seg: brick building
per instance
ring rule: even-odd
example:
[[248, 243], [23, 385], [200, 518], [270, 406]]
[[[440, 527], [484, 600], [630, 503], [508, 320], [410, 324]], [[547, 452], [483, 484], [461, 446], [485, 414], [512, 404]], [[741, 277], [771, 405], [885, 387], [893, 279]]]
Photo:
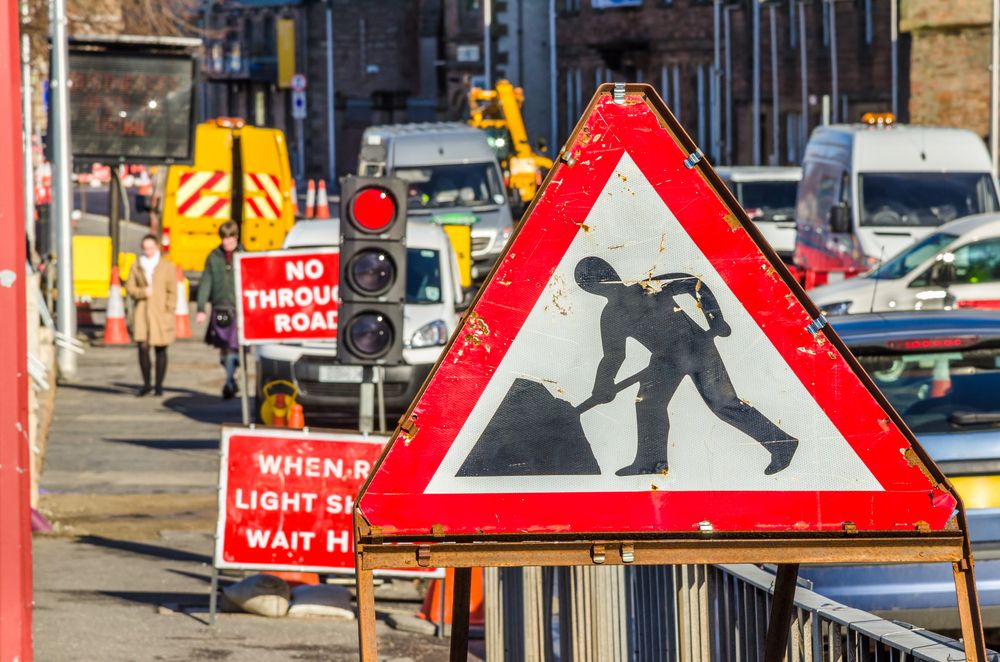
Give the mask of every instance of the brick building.
[[911, 36], [912, 45], [910, 59], [911, 81], [910, 114], [913, 122], [967, 128], [986, 138], [989, 134], [991, 3], [987, 0], [951, 0], [946, 3], [933, 0], [900, 0], [900, 30]]
[[[288, 139], [293, 169], [297, 176], [334, 179], [353, 170], [364, 127], [378, 123], [428, 121], [437, 119], [441, 85], [439, 68], [442, 18], [442, 0], [299, 0], [217, 0], [201, 18], [207, 29], [205, 72], [207, 81], [203, 116], [233, 115], [243, 117], [255, 124], [282, 128]], [[279, 85], [276, 22], [282, 18], [295, 21], [295, 70], [307, 77], [306, 103], [307, 116], [302, 123], [302, 137], [292, 114], [292, 90]], [[328, 123], [331, 109], [328, 92], [328, 61], [333, 55], [333, 121], [335, 125], [335, 173], [331, 171]], [[328, 50], [328, 24], [332, 34], [332, 55]]]
[[[561, 140], [566, 137], [598, 83], [618, 81], [645, 81], [656, 87], [702, 148], [721, 163], [797, 163], [809, 131], [821, 122], [824, 95], [831, 97], [830, 119], [854, 121], [865, 111], [890, 111], [892, 103], [890, 3], [876, 0], [781, 0], [760, 4], [760, 114], [759, 159], [754, 159], [753, 94], [753, 1], [659, 0], [559, 0], [558, 33], [558, 111]], [[899, 44], [898, 109], [907, 108], [907, 39], [904, 34]], [[771, 33], [775, 34], [778, 98], [777, 119], [772, 101]], [[805, 121], [803, 117], [802, 55], [804, 49], [806, 64]], [[720, 58], [716, 68], [715, 45], [718, 40]], [[719, 114], [713, 117], [712, 108], [717, 98]], [[836, 54], [836, 91], [832, 73]]]

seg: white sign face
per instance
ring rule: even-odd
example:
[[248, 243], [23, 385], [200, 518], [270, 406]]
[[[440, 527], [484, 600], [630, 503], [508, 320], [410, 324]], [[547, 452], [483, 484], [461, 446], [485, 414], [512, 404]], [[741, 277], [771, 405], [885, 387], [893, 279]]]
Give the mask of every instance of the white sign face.
[[[658, 490], [681, 491], [883, 491], [879, 483], [681, 225], [626, 152], [563, 258], [426, 489], [426, 494], [560, 492], [649, 492], [652, 483]], [[597, 463], [592, 471], [567, 471], [565, 475], [487, 475], [468, 469], [505, 399], [526, 383], [577, 409], [597, 391], [603, 360], [612, 350], [624, 355], [612, 379], [616, 384], [646, 372], [646, 376], [580, 412], [579, 419]], [[678, 284], [671, 300], [657, 294], [656, 316], [669, 304], [676, 338], [690, 337], [699, 350], [686, 352], [683, 339], [657, 356], [633, 337], [621, 333], [621, 347], [611, 348], [610, 330], [625, 315], [610, 298], [579, 285], [579, 266], [595, 259], [611, 266], [624, 284], [666, 289], [687, 279], [692, 287]], [[642, 439], [652, 436], [665, 468], [660, 473], [640, 465]], [[766, 439], [799, 440], [790, 457], [775, 464]], [[713, 333], [708, 316], [712, 296], [723, 319], [721, 333]]]
[[307, 80], [305, 75], [298, 73], [292, 76], [290, 83], [292, 90], [296, 92], [301, 92], [305, 90], [307, 86]]
[[304, 119], [307, 117], [306, 96], [304, 91], [293, 91], [292, 96], [292, 115], [293, 119]]

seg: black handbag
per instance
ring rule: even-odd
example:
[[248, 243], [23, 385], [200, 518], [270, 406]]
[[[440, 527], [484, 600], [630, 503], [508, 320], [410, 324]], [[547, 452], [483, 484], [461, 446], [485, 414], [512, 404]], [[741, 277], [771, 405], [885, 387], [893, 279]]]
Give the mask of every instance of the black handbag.
[[231, 311], [227, 309], [215, 309], [213, 312], [215, 325], [221, 328], [227, 328], [231, 325], [233, 316]]

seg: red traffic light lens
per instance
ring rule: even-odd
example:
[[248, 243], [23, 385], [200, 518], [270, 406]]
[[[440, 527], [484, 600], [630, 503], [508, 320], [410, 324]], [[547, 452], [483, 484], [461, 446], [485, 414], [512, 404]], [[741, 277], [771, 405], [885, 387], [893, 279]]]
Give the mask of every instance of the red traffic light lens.
[[371, 187], [360, 190], [354, 197], [351, 203], [350, 216], [352, 222], [360, 230], [371, 233], [377, 233], [386, 230], [396, 216], [397, 209], [395, 201], [387, 190], [377, 187]]

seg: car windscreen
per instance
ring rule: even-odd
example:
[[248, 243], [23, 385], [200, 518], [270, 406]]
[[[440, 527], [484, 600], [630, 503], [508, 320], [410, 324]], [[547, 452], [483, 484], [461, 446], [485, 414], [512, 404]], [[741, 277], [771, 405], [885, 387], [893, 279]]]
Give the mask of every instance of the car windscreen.
[[472, 163], [468, 164], [438, 165], [434, 166], [395, 168], [394, 175], [406, 181], [408, 189], [408, 203], [409, 211], [502, 204], [504, 198], [496, 168], [493, 163]]
[[903, 173], [863, 173], [859, 175], [860, 225], [865, 226], [894, 227], [921, 226], [937, 226], [960, 217], [996, 210], [998, 205], [990, 173], [929, 173], [907, 172]]
[[741, 204], [755, 221], [781, 221], [791, 219], [795, 211], [798, 182], [794, 181], [749, 181], [738, 184], [738, 198]]
[[[862, 365], [914, 433], [937, 432], [951, 432], [996, 427], [1000, 422], [1000, 348], [956, 348], [951, 350], [891, 353], [876, 353], [856, 352]], [[913, 343], [937, 342], [947, 345], [949, 341], [932, 341], [914, 340]], [[951, 339], [951, 344], [958, 345], [961, 339]]]
[[408, 248], [407, 254], [406, 302], [412, 304], [433, 304], [442, 302], [442, 277], [440, 265], [440, 253], [436, 250], [428, 249]]
[[957, 235], [945, 233], [934, 233], [905, 249], [899, 253], [880, 267], [868, 273], [865, 277], [884, 279], [895, 279], [902, 278], [934, 255], [940, 250], [958, 238]]

